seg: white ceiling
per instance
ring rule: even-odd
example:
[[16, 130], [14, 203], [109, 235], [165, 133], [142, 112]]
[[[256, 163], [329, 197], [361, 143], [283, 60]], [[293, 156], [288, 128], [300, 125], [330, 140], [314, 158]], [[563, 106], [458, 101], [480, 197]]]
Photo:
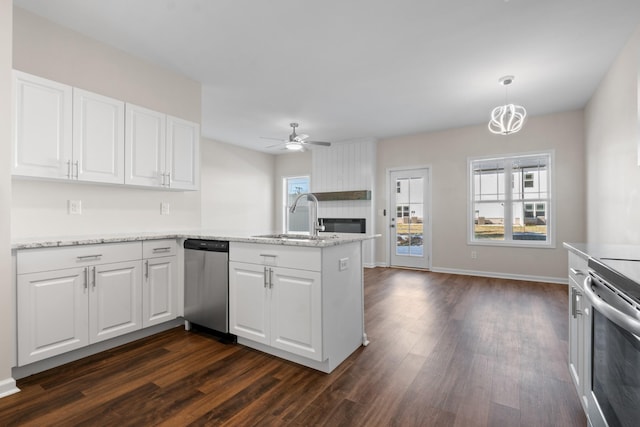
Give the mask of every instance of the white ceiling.
[[358, 138], [383, 138], [485, 123], [492, 108], [505, 101], [505, 89], [497, 83], [499, 77], [510, 73], [517, 77], [509, 89], [509, 100], [524, 105], [531, 116], [582, 108], [640, 21], [640, 0], [211, 0], [14, 0], [15, 5], [202, 82], [203, 88], [202, 133], [207, 138], [261, 150], [274, 143], [259, 137], [287, 137], [292, 120], [300, 123], [299, 133], [309, 134], [314, 139], [338, 142]]

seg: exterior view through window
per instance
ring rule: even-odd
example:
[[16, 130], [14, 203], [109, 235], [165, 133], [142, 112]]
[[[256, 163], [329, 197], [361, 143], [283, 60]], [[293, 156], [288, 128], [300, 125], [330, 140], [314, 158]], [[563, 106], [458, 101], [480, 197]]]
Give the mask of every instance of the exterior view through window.
[[284, 178], [284, 200], [286, 205], [284, 207], [284, 229], [286, 233], [299, 232], [309, 232], [309, 208], [308, 203], [304, 200], [300, 200], [295, 212], [291, 213], [288, 208], [292, 205], [296, 197], [302, 193], [308, 193], [310, 190], [310, 179], [307, 175], [302, 177], [288, 177]]
[[551, 245], [553, 241], [551, 234], [551, 171], [552, 153], [531, 154], [498, 158], [470, 160], [471, 191], [470, 240], [475, 243], [545, 246]]
[[396, 179], [396, 254], [399, 255], [422, 257], [424, 253], [423, 217], [424, 203], [423, 199], [424, 189], [423, 177], [404, 177]]

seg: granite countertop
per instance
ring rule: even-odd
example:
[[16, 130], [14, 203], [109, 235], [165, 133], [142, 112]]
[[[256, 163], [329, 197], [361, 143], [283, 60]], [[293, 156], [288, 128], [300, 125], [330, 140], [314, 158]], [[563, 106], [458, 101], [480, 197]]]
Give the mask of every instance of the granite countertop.
[[626, 293], [636, 299], [640, 292], [640, 245], [599, 244], [587, 243], [563, 243], [564, 247], [584, 259], [589, 260], [589, 267], [599, 271], [600, 275], [602, 272], [598, 264], [605, 267], [621, 277], [630, 280], [632, 284], [627, 284], [628, 290], [632, 288], [632, 290]]
[[61, 236], [37, 238], [14, 239], [11, 246], [13, 250], [83, 245], [165, 239], [177, 239], [188, 238], [237, 242], [270, 244], [279, 245], [313, 247], [327, 247], [373, 239], [381, 235], [342, 233], [319, 233], [324, 238], [316, 240], [271, 238], [267, 237], [259, 237], [262, 233], [250, 236], [240, 233], [235, 234], [215, 231], [201, 230], [181, 230], [183, 231], [126, 233], [74, 236]]
[[568, 243], [566, 242], [562, 244], [568, 250], [585, 259], [591, 258], [604, 259], [631, 260], [640, 260], [640, 245], [601, 244], [589, 243]]

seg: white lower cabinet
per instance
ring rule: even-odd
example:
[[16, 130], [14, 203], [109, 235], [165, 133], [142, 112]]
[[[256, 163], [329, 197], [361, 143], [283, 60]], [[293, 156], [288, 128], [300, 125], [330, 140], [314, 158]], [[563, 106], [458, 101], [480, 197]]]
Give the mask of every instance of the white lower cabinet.
[[138, 242], [120, 243], [23, 250], [17, 252], [17, 317], [18, 365], [21, 366], [141, 329], [143, 325], [142, 244]]
[[18, 362], [22, 365], [40, 360], [142, 328], [140, 305], [141, 293], [140, 260], [126, 262], [18, 275]]
[[237, 335], [287, 352], [319, 361], [323, 361], [322, 344], [322, 301], [321, 274], [318, 272], [231, 261], [230, 266], [230, 332]]
[[230, 261], [229, 266], [229, 316], [230, 332], [238, 336], [247, 338], [257, 342], [269, 345], [271, 341], [270, 330], [270, 292], [266, 285], [266, 268], [260, 265]]
[[588, 267], [587, 260], [569, 251], [569, 285], [568, 289], [569, 295], [569, 350], [568, 359], [569, 371], [584, 409], [587, 411], [587, 399], [588, 387], [586, 379], [590, 375], [587, 371], [589, 363], [586, 359], [590, 352], [589, 348], [591, 332], [591, 311], [588, 302], [583, 296], [583, 282], [588, 273]]
[[323, 360], [322, 347], [322, 326], [321, 310], [322, 306], [321, 281], [321, 273], [287, 268], [271, 268], [270, 276], [271, 290], [271, 346], [319, 361]]
[[90, 267], [91, 285], [89, 291], [89, 342], [93, 343], [101, 341], [140, 329], [142, 324], [141, 300], [142, 296], [140, 264], [140, 260], [120, 263], [94, 266]]
[[20, 366], [82, 347], [89, 343], [88, 322], [89, 306], [87, 268], [78, 267], [55, 271], [41, 272], [19, 275], [17, 280], [18, 320], [18, 362]]
[[143, 316], [143, 328], [177, 318], [177, 271], [176, 242], [172, 240], [162, 240], [158, 241], [143, 241], [144, 270], [142, 304]]

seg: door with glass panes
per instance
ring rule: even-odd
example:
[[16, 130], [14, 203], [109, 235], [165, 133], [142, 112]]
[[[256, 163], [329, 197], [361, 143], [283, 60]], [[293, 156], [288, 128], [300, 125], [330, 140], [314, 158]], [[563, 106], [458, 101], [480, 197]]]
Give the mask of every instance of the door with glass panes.
[[390, 266], [417, 268], [429, 268], [430, 250], [430, 240], [429, 217], [430, 207], [428, 203], [428, 192], [429, 188], [428, 169], [422, 169], [400, 170], [390, 171], [390, 210], [389, 214], [390, 220]]

